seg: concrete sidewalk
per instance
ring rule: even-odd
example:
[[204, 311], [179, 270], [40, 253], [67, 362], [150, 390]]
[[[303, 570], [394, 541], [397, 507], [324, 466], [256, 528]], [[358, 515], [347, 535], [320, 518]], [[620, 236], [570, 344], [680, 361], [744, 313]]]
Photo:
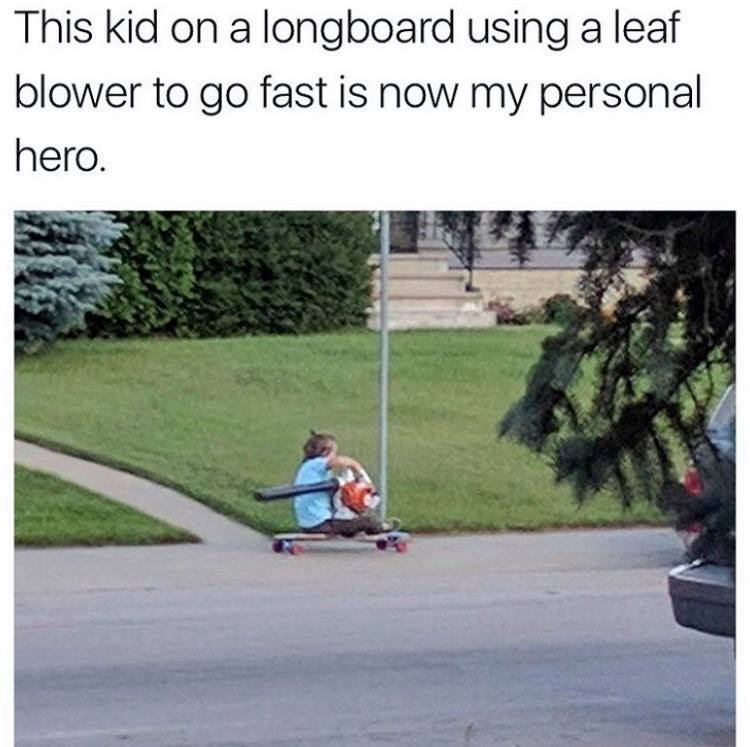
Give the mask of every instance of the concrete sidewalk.
[[122, 471], [60, 453], [20, 440], [15, 440], [15, 462], [25, 467], [52, 474], [70, 482], [132, 507], [175, 526], [188, 530], [208, 544], [230, 546], [264, 543], [261, 535], [215, 512], [198, 502], [174, 490]]
[[258, 536], [258, 544], [223, 544], [41, 549], [18, 549], [15, 554], [16, 593], [23, 596], [80, 594], [119, 591], [170, 591], [191, 593], [198, 589], [251, 589], [293, 597], [300, 590], [326, 598], [349, 589], [356, 597], [378, 591], [388, 596], [409, 596], [427, 585], [432, 591], [457, 589], [466, 594], [480, 593], [490, 579], [507, 593], [509, 575], [520, 579], [515, 593], [542, 598], [564, 585], [568, 592], [586, 597], [591, 573], [606, 572], [615, 583], [611, 590], [615, 594], [638, 592], [643, 575], [635, 574], [635, 588], [628, 580], [634, 570], [642, 570], [662, 593], [667, 604], [666, 576], [669, 569], [680, 562], [683, 548], [673, 531], [661, 529], [621, 529], [519, 534], [415, 537], [410, 553], [380, 552], [360, 542], [312, 545], [301, 557], [274, 554], [267, 539]]

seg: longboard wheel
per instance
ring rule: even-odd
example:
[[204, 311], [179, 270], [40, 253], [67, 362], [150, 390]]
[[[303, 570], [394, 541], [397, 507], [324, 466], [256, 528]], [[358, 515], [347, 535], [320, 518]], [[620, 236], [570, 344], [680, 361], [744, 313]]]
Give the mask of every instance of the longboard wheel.
[[293, 555], [299, 555], [303, 553], [304, 548], [302, 544], [291, 543], [289, 549], [289, 553]]
[[395, 544], [395, 548], [397, 552], [402, 554], [407, 552], [408, 550], [408, 543], [404, 541], [400, 541]]
[[272, 543], [272, 549], [274, 553], [282, 553], [284, 549], [284, 545], [282, 541], [280, 540], [274, 540]]
[[376, 545], [377, 549], [382, 551], [387, 550], [389, 544], [387, 539], [380, 539], [376, 541]]

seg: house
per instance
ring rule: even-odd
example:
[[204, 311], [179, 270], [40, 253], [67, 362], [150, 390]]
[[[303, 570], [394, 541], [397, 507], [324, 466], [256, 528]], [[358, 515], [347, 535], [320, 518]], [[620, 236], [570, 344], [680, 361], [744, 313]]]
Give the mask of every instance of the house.
[[[518, 311], [527, 311], [559, 293], [577, 297], [584, 256], [581, 252], [569, 253], [562, 235], [548, 241], [551, 213], [541, 211], [534, 213], [533, 219], [538, 247], [524, 266], [520, 266], [510, 254], [508, 239], [498, 240], [492, 233], [488, 215], [483, 214], [474, 238], [478, 253], [474, 263], [472, 290], [467, 290], [468, 274], [458, 257], [449, 249], [450, 238], [442, 227], [437, 212], [394, 213], [392, 220], [392, 246], [389, 263], [389, 316], [391, 329], [442, 328], [478, 328], [494, 326], [497, 317], [487, 307], [494, 301], [500, 301]], [[643, 281], [645, 257], [635, 251], [632, 265], [625, 272], [625, 280], [635, 286]], [[378, 303], [376, 299], [371, 310], [370, 327], [378, 327]], [[379, 294], [379, 270], [375, 269], [375, 295]], [[372, 263], [377, 266], [380, 257], [375, 256]]]

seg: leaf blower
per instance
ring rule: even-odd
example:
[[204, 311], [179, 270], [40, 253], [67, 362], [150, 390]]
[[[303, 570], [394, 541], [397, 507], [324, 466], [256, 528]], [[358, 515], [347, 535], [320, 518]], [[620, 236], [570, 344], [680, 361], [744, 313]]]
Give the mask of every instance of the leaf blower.
[[315, 492], [327, 492], [331, 494], [332, 503], [336, 511], [336, 518], [346, 518], [349, 513], [358, 515], [377, 507], [380, 501], [380, 497], [372, 481], [365, 471], [356, 474], [348, 468], [339, 476], [326, 481], [305, 485], [286, 485], [256, 490], [254, 494], [256, 500], [266, 502], [284, 499], [288, 499]]

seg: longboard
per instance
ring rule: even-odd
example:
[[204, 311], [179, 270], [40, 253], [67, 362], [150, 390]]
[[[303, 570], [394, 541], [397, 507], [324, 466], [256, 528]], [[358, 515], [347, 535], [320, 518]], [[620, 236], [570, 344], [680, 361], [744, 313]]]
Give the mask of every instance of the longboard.
[[375, 535], [359, 534], [351, 537], [329, 534], [299, 533], [274, 534], [272, 542], [272, 550], [277, 553], [286, 553], [296, 555], [302, 553], [304, 542], [356, 542], [374, 544], [376, 548], [383, 551], [394, 548], [397, 553], [404, 553], [408, 551], [408, 546], [411, 539], [409, 533], [401, 531], [394, 531]]

